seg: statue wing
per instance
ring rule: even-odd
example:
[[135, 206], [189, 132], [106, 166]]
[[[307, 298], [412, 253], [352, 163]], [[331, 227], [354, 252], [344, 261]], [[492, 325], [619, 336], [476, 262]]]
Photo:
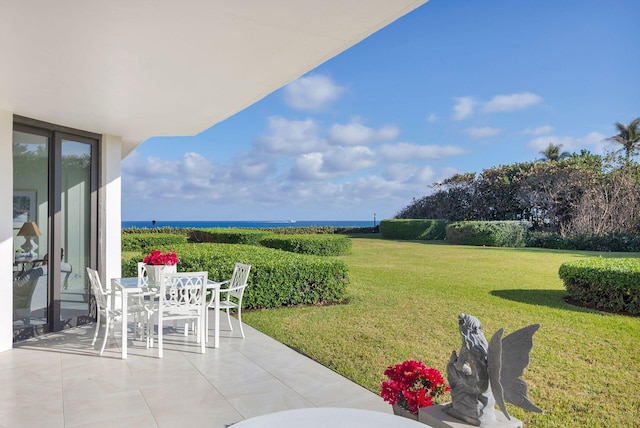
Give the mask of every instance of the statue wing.
[[530, 352], [533, 346], [533, 335], [539, 328], [541, 324], [533, 324], [511, 333], [502, 340], [501, 367], [499, 377], [501, 387], [504, 393], [504, 400], [526, 410], [538, 413], [543, 412], [530, 401], [527, 392], [527, 385], [520, 377], [524, 372], [525, 367], [529, 364], [530, 358]]
[[502, 345], [502, 339], [503, 329], [499, 329], [492, 337], [488, 346], [488, 372], [491, 389], [497, 404], [509, 421], [510, 417], [507, 410], [504, 398], [504, 391], [500, 380], [502, 368], [502, 354], [503, 350]]

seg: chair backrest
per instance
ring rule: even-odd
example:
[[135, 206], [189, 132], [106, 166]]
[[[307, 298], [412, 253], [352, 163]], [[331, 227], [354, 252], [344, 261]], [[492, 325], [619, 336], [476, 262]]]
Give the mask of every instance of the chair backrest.
[[92, 293], [94, 294], [98, 310], [102, 309], [105, 310], [108, 306], [107, 299], [104, 293], [104, 289], [103, 288], [97, 271], [88, 267], [86, 268], [91, 287]]
[[60, 285], [62, 290], [66, 290], [68, 287], [68, 280], [72, 272], [72, 268], [71, 264], [63, 262], [61, 262], [60, 267], [61, 276], [61, 280]]
[[137, 274], [138, 278], [142, 278], [147, 277], [147, 273], [146, 264], [143, 262], [138, 262], [137, 265]]
[[[29, 309], [31, 313], [41, 310], [46, 309], [48, 304], [48, 279], [47, 266], [45, 265], [31, 269], [25, 276], [25, 278], [31, 280], [33, 283], [29, 298]], [[64, 289], [68, 278], [73, 269], [69, 263], [61, 263], [61, 281], [60, 286]]]
[[[240, 301], [241, 301], [244, 290], [246, 287], [251, 267], [252, 266], [240, 263], [235, 263], [234, 270], [231, 279], [228, 286], [229, 291], [228, 292], [227, 298], [234, 297]], [[223, 288], [221, 291], [226, 292]]]
[[206, 300], [206, 289], [208, 277], [208, 273], [205, 271], [201, 272], [191, 272], [169, 273], [163, 274], [159, 292], [160, 306], [161, 310], [191, 309], [198, 307], [204, 307]]
[[32, 313], [36, 311], [44, 309], [47, 307], [48, 287], [48, 277], [45, 271], [45, 273], [39, 276], [36, 281], [31, 293], [29, 307], [30, 312]]

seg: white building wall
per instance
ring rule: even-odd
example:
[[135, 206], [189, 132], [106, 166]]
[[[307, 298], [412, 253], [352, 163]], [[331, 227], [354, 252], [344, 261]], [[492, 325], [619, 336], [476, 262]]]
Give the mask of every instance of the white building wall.
[[12, 267], [14, 256], [13, 251], [13, 159], [12, 155], [13, 113], [5, 110], [0, 110], [0, 296], [0, 352], [11, 349], [13, 344], [13, 284]]
[[98, 270], [101, 276], [101, 280], [105, 285], [112, 278], [121, 277], [121, 164], [122, 142], [120, 137], [109, 135], [102, 135], [101, 167], [101, 185], [99, 195], [99, 245], [100, 243]]

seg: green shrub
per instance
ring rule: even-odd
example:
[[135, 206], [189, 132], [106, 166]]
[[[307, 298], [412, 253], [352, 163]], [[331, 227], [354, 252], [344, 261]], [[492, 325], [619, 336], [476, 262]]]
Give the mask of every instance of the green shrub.
[[237, 228], [211, 228], [207, 229], [193, 229], [190, 234], [190, 240], [197, 242], [221, 243], [230, 244], [260, 245], [260, 241], [266, 237], [272, 235], [272, 232], [261, 229]]
[[188, 236], [193, 228], [174, 227], [168, 226], [162, 226], [164, 227], [142, 228], [138, 228], [134, 227], [126, 228], [122, 229], [122, 235], [135, 234], [148, 234], [152, 233], [177, 234], [181, 235]]
[[261, 242], [261, 245], [269, 248], [273, 248], [296, 253], [323, 256], [337, 256], [347, 254], [351, 248], [351, 239], [345, 236], [327, 235], [278, 235], [264, 238]]
[[262, 229], [280, 235], [289, 235], [294, 234], [299, 235], [306, 234], [350, 234], [373, 233], [377, 231], [375, 227], [352, 227], [330, 226], [309, 226], [305, 227], [291, 227], [269, 228]]
[[531, 232], [526, 246], [532, 247], [556, 249], [615, 252], [640, 252], [640, 236], [636, 235], [619, 233], [611, 233], [603, 235], [599, 235], [588, 233], [576, 234], [564, 237], [557, 233], [543, 232]]
[[[303, 255], [262, 247], [243, 245], [202, 243], [204, 244], [187, 244], [176, 246], [175, 250], [179, 258], [178, 271], [208, 271], [210, 280], [221, 281], [231, 278], [235, 262], [245, 263], [252, 266], [249, 281], [243, 300], [243, 308], [269, 308], [305, 304], [315, 304], [338, 303], [345, 300], [348, 271], [343, 261], [332, 258]], [[137, 262], [142, 260], [142, 256], [131, 256], [122, 260], [122, 276], [137, 276]]]
[[559, 269], [559, 276], [563, 281], [570, 298], [582, 304], [606, 311], [623, 312], [635, 315], [640, 315], [640, 258], [594, 258], [590, 259], [572, 261], [563, 263]]
[[449, 243], [453, 244], [483, 246], [508, 247], [524, 247], [527, 242], [527, 236], [530, 223], [519, 221], [463, 221], [449, 224], [446, 228], [446, 238]]
[[138, 234], [132, 234], [122, 235], [122, 243], [121, 245], [122, 251], [140, 251], [144, 252], [155, 248], [162, 249], [170, 249], [176, 245], [187, 243], [187, 237], [184, 235], [164, 233], [140, 233]]
[[411, 240], [444, 240], [446, 235], [446, 226], [449, 222], [447, 220], [429, 219], [386, 219], [381, 221], [380, 226], [380, 231], [382, 239]]

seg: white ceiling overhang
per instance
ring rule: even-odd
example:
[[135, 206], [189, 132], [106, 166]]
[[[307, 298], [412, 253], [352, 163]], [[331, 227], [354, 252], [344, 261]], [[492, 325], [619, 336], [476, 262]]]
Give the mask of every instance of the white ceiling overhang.
[[0, 108], [31, 118], [98, 133], [120, 136], [125, 144], [123, 156], [147, 138], [154, 136], [194, 135], [231, 116], [355, 44], [379, 29], [426, 2], [426, 0], [328, 0], [316, 1], [294, 0], [162, 0], [97, 1], [81, 0], [0, 0]]

